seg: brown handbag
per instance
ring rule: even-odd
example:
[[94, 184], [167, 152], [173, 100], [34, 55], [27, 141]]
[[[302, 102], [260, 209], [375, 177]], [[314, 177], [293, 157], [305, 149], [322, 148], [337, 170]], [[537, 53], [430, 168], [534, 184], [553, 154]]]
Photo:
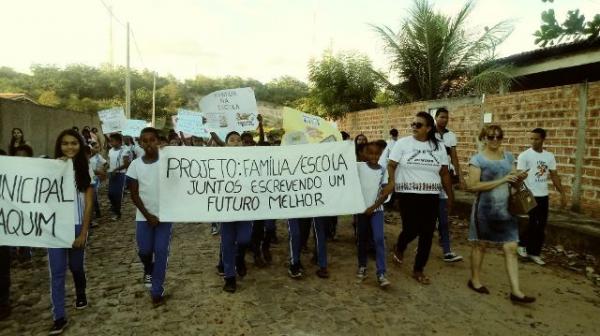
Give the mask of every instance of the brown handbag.
[[517, 187], [514, 186], [510, 187], [509, 206], [509, 212], [514, 215], [524, 215], [528, 214], [531, 210], [537, 206], [537, 203], [534, 196], [524, 183], [520, 183]]

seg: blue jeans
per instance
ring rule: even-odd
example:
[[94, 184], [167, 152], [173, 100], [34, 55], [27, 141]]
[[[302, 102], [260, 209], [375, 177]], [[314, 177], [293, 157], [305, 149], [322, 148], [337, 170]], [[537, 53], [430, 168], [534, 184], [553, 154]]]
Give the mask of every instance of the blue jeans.
[[384, 211], [376, 211], [370, 217], [363, 214], [357, 215], [357, 239], [358, 261], [359, 267], [367, 267], [369, 239], [370, 241], [369, 228], [372, 228], [373, 237], [376, 253], [376, 273], [378, 276], [386, 273], [384, 230]]
[[111, 173], [109, 179], [108, 191], [108, 195], [111, 205], [111, 210], [113, 214], [120, 217], [121, 215], [121, 206], [126, 178], [126, 175], [123, 173]]
[[150, 292], [153, 298], [158, 298], [162, 296], [164, 290], [163, 286], [165, 279], [169, 253], [172, 228], [172, 223], [168, 222], [161, 222], [155, 227], [150, 226], [146, 221], [136, 221], [136, 237], [138, 248], [138, 254], [144, 266], [144, 274], [152, 274], [152, 284]]
[[[49, 265], [51, 278], [51, 293], [52, 309], [54, 320], [66, 317], [65, 308], [65, 280], [67, 263], [72, 274], [77, 295], [85, 295], [86, 279], [84, 265], [85, 253], [85, 249], [63, 248], [48, 248]], [[75, 225], [75, 236], [77, 237], [81, 231], [81, 225]]]
[[0, 306], [4, 305], [8, 305], [10, 300], [10, 270], [11, 256], [10, 247], [6, 246], [0, 246]]
[[448, 215], [447, 208], [447, 199], [440, 198], [439, 201], [438, 229], [438, 230], [443, 251], [444, 254], [450, 253], [451, 251], [449, 229]]
[[[312, 218], [311, 223], [315, 236], [318, 264], [322, 268], [327, 268], [327, 233], [328, 217], [318, 217], [316, 218]], [[302, 247], [302, 243], [300, 223], [300, 219], [288, 219], [289, 242], [290, 246], [290, 263], [293, 264], [300, 262], [300, 254]]]
[[245, 252], [251, 240], [252, 228], [252, 221], [239, 221], [237, 222], [225, 222], [221, 223], [221, 235], [222, 255], [225, 278], [236, 277], [236, 260], [242, 262], [245, 257]]
[[95, 181], [97, 182], [92, 185], [94, 190], [94, 208], [95, 214], [97, 218], [101, 217], [101, 213], [98, 198], [98, 193], [100, 186], [100, 181]]

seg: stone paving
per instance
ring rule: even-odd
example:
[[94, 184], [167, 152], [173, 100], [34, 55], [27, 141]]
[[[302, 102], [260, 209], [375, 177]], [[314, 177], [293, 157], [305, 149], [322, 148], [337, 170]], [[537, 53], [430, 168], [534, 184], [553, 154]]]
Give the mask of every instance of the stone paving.
[[[278, 221], [278, 235], [281, 242], [273, 247], [274, 263], [265, 269], [255, 268], [248, 255], [249, 274], [238, 283], [238, 291], [233, 295], [222, 291], [223, 280], [215, 273], [219, 237], [210, 235], [210, 224], [176, 224], [174, 228], [166, 284], [168, 299], [165, 305], [153, 309], [147, 291], [141, 282], [142, 270], [135, 249], [134, 213], [131, 202], [127, 199], [122, 222], [112, 222], [107, 218], [102, 219], [90, 238], [86, 258], [89, 307], [76, 312], [71, 277], [67, 282], [67, 310], [69, 326], [64, 335], [511, 335], [600, 335], [600, 291], [583, 276], [570, 272], [552, 264], [540, 267], [527, 263], [521, 265], [522, 286], [525, 292], [538, 298], [538, 302], [528, 307], [514, 305], [508, 300], [509, 288], [500, 250], [490, 250], [485, 260], [484, 278], [492, 295], [482, 296], [471, 291], [465, 286], [470, 272], [468, 261], [451, 264], [442, 262], [440, 248], [434, 245], [426, 272], [432, 279], [431, 286], [422, 286], [411, 278], [410, 266], [414, 256], [414, 242], [408, 249], [404, 265], [398, 268], [388, 256], [388, 277], [393, 285], [385, 291], [378, 288], [374, 273], [374, 260], [369, 260], [369, 277], [361, 283], [356, 278], [356, 253], [349, 216], [342, 217], [339, 226], [339, 240], [329, 243], [330, 268], [331, 278], [324, 280], [315, 276], [316, 267], [310, 263], [310, 254], [303, 254], [303, 263], [307, 268], [307, 276], [300, 281], [287, 277], [287, 229], [284, 221]], [[52, 323], [50, 308], [48, 271], [44, 249], [35, 249], [33, 262], [29, 265], [17, 265], [13, 267], [12, 287], [13, 313], [8, 319], [0, 322], [0, 335], [46, 335]], [[464, 222], [455, 218], [453, 232], [456, 252], [469, 256]], [[400, 229], [398, 215], [389, 212], [386, 227], [386, 242], [390, 248]]]

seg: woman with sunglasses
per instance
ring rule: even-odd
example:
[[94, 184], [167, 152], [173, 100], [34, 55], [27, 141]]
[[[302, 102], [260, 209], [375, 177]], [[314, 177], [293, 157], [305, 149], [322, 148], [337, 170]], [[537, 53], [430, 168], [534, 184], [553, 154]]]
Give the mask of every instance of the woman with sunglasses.
[[490, 294], [489, 290], [482, 284], [480, 276], [485, 250], [485, 242], [502, 244], [505, 258], [505, 263], [511, 286], [510, 300], [517, 303], [534, 303], [535, 298], [527, 296], [520, 290], [518, 272], [517, 244], [519, 235], [517, 219], [508, 210], [510, 184], [517, 184], [523, 181], [527, 174], [527, 170], [519, 175], [514, 167], [514, 158], [512, 154], [502, 149], [503, 131], [498, 125], [488, 125], [483, 128], [479, 136], [479, 140], [483, 141], [484, 147], [482, 151], [472, 157], [469, 163], [469, 172], [467, 182], [468, 189], [478, 193], [472, 211], [469, 232], [469, 239], [472, 243], [471, 264], [471, 278], [468, 282], [468, 287], [479, 294]]
[[433, 117], [425, 112], [418, 112], [411, 125], [413, 135], [398, 140], [391, 151], [388, 164], [388, 184], [385, 188], [385, 192], [391, 192], [394, 187], [399, 201], [403, 228], [397, 240], [393, 255], [394, 261], [401, 264], [403, 260], [403, 254], [410, 242], [419, 237], [418, 247], [413, 268], [413, 278], [422, 284], [430, 284], [430, 280], [424, 273], [424, 268], [428, 260], [438, 212], [440, 190], [444, 189], [448, 195], [448, 205], [450, 209], [453, 202], [453, 195], [448, 167], [448, 157], [443, 145], [438, 143]]

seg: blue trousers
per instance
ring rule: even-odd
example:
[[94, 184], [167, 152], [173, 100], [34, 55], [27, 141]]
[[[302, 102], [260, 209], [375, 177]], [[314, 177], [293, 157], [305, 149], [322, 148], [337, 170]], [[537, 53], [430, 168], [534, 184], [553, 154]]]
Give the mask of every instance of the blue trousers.
[[155, 227], [151, 227], [146, 221], [136, 221], [136, 237], [138, 248], [138, 254], [144, 266], [144, 274], [152, 274], [152, 285], [150, 290], [152, 297], [157, 298], [163, 295], [164, 288], [163, 286], [165, 279], [168, 260], [172, 228], [172, 223], [168, 222], [162, 222]]
[[[51, 291], [52, 311], [54, 320], [66, 317], [65, 308], [65, 282], [67, 263], [72, 274], [77, 295], [85, 294], [86, 282], [85, 270], [84, 265], [85, 253], [85, 249], [61, 248], [48, 248], [49, 265], [51, 278]], [[78, 236], [81, 230], [81, 225], [75, 225], [75, 235]]]
[[245, 252], [250, 242], [252, 233], [252, 221], [239, 221], [237, 222], [225, 222], [221, 223], [221, 235], [222, 255], [225, 278], [236, 277], [236, 260], [242, 262], [245, 257]]
[[123, 173], [111, 173], [109, 178], [108, 193], [108, 197], [111, 204], [111, 210], [114, 215], [121, 216], [121, 207], [123, 195], [124, 188], [126, 179], [126, 175]]
[[362, 214], [357, 215], [357, 240], [358, 260], [358, 264], [361, 268], [367, 266], [369, 239], [370, 241], [369, 228], [373, 229], [372, 230], [376, 254], [376, 273], [378, 276], [386, 273], [385, 251], [384, 232], [384, 211], [377, 211], [369, 216]]
[[439, 201], [438, 229], [442, 246], [443, 252], [445, 254], [451, 252], [450, 240], [448, 215], [447, 208], [447, 199], [440, 198]]
[[[327, 223], [328, 225], [327, 217], [317, 217], [312, 219], [312, 227], [314, 231], [316, 243], [318, 264], [320, 268], [327, 268]], [[299, 219], [288, 219], [289, 242], [290, 246], [290, 263], [293, 264], [300, 262], [301, 240], [301, 236], [300, 223]]]

